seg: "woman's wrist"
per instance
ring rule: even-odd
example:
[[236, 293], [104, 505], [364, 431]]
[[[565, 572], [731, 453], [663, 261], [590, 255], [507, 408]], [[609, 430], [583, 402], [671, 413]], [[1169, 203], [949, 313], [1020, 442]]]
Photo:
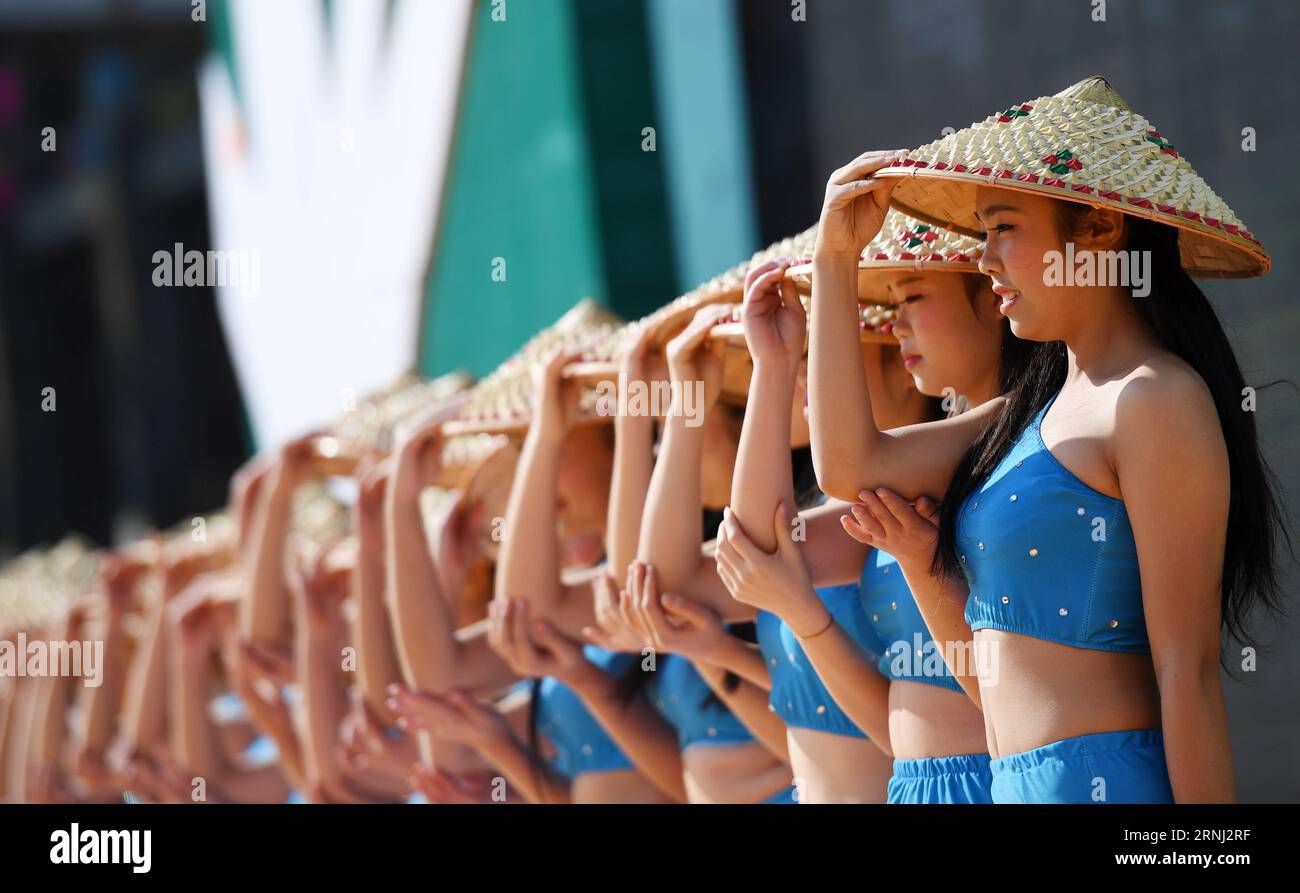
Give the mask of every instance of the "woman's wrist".
[[810, 637], [824, 630], [833, 617], [813, 589], [796, 590], [792, 597], [784, 601], [778, 613], [781, 618], [799, 638]]
[[560, 681], [584, 698], [588, 697], [597, 699], [608, 696], [612, 692], [613, 680], [609, 675], [588, 661], [583, 660], [580, 664], [565, 672]]

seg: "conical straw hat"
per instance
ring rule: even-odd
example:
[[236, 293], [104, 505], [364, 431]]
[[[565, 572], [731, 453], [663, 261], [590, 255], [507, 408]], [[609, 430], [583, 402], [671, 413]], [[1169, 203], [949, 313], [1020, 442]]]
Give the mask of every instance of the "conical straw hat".
[[450, 403], [464, 395], [473, 384], [473, 379], [468, 373], [457, 371], [429, 380], [413, 373], [405, 374], [386, 388], [365, 398], [338, 418], [328, 433], [316, 439], [315, 450], [326, 462], [327, 471], [332, 474], [351, 475], [363, 454], [374, 451], [385, 453], [392, 449], [394, 434], [399, 424], [420, 414]]
[[[979, 274], [978, 263], [983, 248], [978, 239], [952, 230], [926, 223], [892, 209], [886, 215], [880, 232], [863, 250], [858, 267], [858, 297], [860, 301], [875, 305], [893, 303], [895, 298], [886, 289], [891, 274], [900, 270], [917, 270]], [[803, 294], [811, 294], [813, 263], [803, 263], [789, 268], [785, 274]], [[880, 311], [871, 311], [869, 315], [874, 318]], [[871, 331], [870, 326], [863, 328], [864, 333]]]
[[[554, 324], [531, 338], [519, 351], [471, 389], [465, 404], [456, 418], [444, 424], [443, 431], [449, 435], [472, 433], [507, 433], [525, 431], [531, 421], [533, 389], [532, 372], [556, 347], [573, 351], [592, 345], [624, 325], [623, 320], [588, 297], [579, 302]], [[606, 421], [596, 413], [596, 391], [585, 386], [580, 399], [579, 408], [585, 421]]]
[[877, 172], [876, 176], [904, 178], [893, 191], [891, 205], [912, 216], [975, 236], [982, 229], [975, 215], [975, 186], [988, 185], [1110, 208], [1177, 227], [1183, 267], [1193, 277], [1241, 278], [1264, 275], [1272, 263], [1267, 251], [1224, 201], [1210, 188], [1167, 137], [1128, 105], [1101, 76], [1092, 76], [1056, 94], [1013, 105], [973, 125], [911, 151], [898, 162]]

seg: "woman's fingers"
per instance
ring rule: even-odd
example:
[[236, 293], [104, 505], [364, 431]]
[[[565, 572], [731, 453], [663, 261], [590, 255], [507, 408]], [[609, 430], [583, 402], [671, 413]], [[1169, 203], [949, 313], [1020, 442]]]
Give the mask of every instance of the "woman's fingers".
[[918, 519], [915, 511], [910, 504], [891, 490], [884, 488], [877, 488], [875, 493], [885, 508], [898, 524], [900, 528], [911, 527]]
[[861, 505], [879, 525], [884, 536], [891, 537], [902, 531], [900, 523], [888, 509], [877, 494], [870, 490], [864, 490], [859, 494], [861, 501]]
[[863, 505], [856, 504], [850, 507], [850, 511], [858, 527], [875, 541], [886, 538], [886, 530], [874, 514]]
[[593, 626], [584, 626], [581, 630], [583, 637], [592, 644], [607, 651], [616, 651], [620, 650], [620, 643], [615, 640], [609, 633], [599, 627]]
[[752, 290], [755, 280], [772, 269], [778, 264], [778, 260], [772, 259], [753, 267], [749, 268], [746, 273], [744, 281], [744, 293], [748, 294]]
[[873, 536], [852, 515], [843, 515], [840, 519], [843, 528], [847, 534], [855, 540], [865, 545], [876, 547], [876, 542]]
[[660, 601], [663, 607], [668, 613], [681, 618], [696, 627], [708, 626], [716, 619], [716, 615], [706, 606], [697, 602], [674, 593], [664, 593]]
[[904, 154], [906, 150], [872, 150], [863, 153], [844, 166], [836, 170], [830, 178], [830, 182], [836, 184], [846, 184], [863, 178], [890, 165]]
[[730, 550], [738, 569], [743, 569], [745, 565], [754, 562], [767, 555], [752, 543], [728, 507], [724, 511], [725, 522], [727, 526], [726, 537], [719, 540], [719, 552], [724, 548], [724, 542]]

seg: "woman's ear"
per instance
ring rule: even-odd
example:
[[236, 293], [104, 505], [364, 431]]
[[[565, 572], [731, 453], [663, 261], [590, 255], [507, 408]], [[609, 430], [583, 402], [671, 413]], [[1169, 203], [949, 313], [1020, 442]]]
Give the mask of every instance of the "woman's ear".
[[1080, 221], [1079, 231], [1076, 239], [1078, 248], [1094, 251], [1123, 250], [1127, 234], [1126, 215], [1110, 209], [1094, 208]]

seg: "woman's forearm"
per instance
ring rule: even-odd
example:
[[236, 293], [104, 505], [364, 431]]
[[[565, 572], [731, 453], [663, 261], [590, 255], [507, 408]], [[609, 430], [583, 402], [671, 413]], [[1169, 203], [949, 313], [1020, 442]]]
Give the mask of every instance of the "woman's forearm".
[[125, 698], [122, 730], [133, 751], [150, 752], [155, 745], [161, 743], [166, 732], [165, 715], [167, 672], [165, 622], [165, 604], [161, 600], [151, 606], [147, 636], [134, 655]]
[[403, 680], [402, 668], [397, 656], [393, 632], [385, 599], [385, 544], [382, 536], [376, 536], [375, 525], [359, 525], [358, 563], [352, 579], [353, 591], [357, 607], [353, 627], [353, 638], [358, 650], [358, 686], [366, 703], [386, 724], [394, 719], [386, 706], [388, 685]]
[[209, 652], [206, 643], [187, 641], [173, 623], [169, 630], [172, 642], [170, 666], [172, 681], [170, 692], [171, 721], [170, 744], [175, 759], [186, 770], [206, 779], [217, 780], [224, 776], [227, 765], [217, 746], [219, 732], [208, 711], [207, 695], [208, 691]]
[[619, 747], [646, 777], [665, 794], [679, 802], [687, 802], [680, 749], [676, 732], [645, 698], [637, 697], [627, 704], [618, 696], [616, 680], [593, 666], [580, 680], [574, 680], [571, 684], [587, 708]]
[[791, 437], [790, 409], [794, 397], [796, 369], [781, 363], [771, 364], [759, 362], [755, 364], [732, 484], [731, 511], [756, 546], [770, 553], [778, 546], [772, 527], [776, 506], [780, 503], [786, 504], [786, 517], [793, 519], [797, 514], [794, 497], [793, 478], [789, 445]]
[[102, 676], [100, 685], [83, 689], [82, 701], [84, 708], [83, 745], [85, 752], [96, 757], [101, 757], [111, 742], [120, 710], [122, 706], [127, 667], [123, 657], [126, 647], [126, 635], [120, 615], [110, 613], [105, 625]]
[[770, 708], [770, 691], [742, 678], [730, 692], [725, 683], [726, 672], [714, 665], [698, 661], [695, 666], [717, 696], [771, 754], [784, 763], [789, 764], [787, 726]]
[[1217, 664], [1206, 666], [1179, 666], [1174, 662], [1158, 671], [1165, 756], [1175, 803], [1235, 803], [1234, 779], [1221, 680]]
[[836, 622], [823, 632], [800, 641], [815, 670], [840, 709], [886, 754], [892, 755], [889, 734], [889, 680], [881, 676], [867, 652]]
[[386, 507], [388, 596], [401, 670], [408, 685], [418, 690], [440, 695], [454, 688], [478, 689], [508, 681], [512, 675], [498, 656], [487, 647], [482, 634], [469, 641], [467, 634], [457, 632], [453, 609], [442, 591], [434, 561], [428, 547], [419, 504], [418, 488], [400, 464], [388, 490]]
[[302, 742], [304, 770], [311, 786], [323, 785], [334, 796], [339, 796], [344, 786], [343, 774], [334, 757], [340, 726], [348, 708], [346, 693], [339, 679], [339, 653], [334, 636], [313, 628], [304, 617], [299, 624], [295, 646], [296, 674], [302, 685], [300, 738]]
[[247, 586], [247, 600], [242, 603], [240, 626], [244, 639], [284, 651], [291, 639], [291, 602], [284, 574], [285, 543], [290, 521], [294, 485], [292, 477], [284, 471], [283, 465], [277, 465], [259, 496], [254, 518], [252, 543], [248, 555], [244, 578]]
[[615, 417], [615, 448], [606, 541], [609, 573], [619, 582], [626, 576], [628, 566], [636, 559], [643, 514], [654, 465], [653, 452], [653, 417], [621, 414]]
[[765, 691], [771, 691], [771, 677], [761, 653], [757, 649], [734, 636], [728, 635], [723, 646], [710, 654], [703, 662], [711, 665], [721, 670], [733, 673], [750, 683]]
[[[881, 435], [874, 422], [870, 397], [862, 367], [857, 298], [857, 258], [853, 256], [814, 257], [808, 364], [809, 422], [813, 462], [821, 490], [830, 496], [854, 502], [863, 483], [859, 470], [871, 467], [874, 448]], [[774, 544], [763, 546], [770, 551]]]
[[527, 434], [509, 499], [497, 570], [495, 596], [500, 599], [523, 599], [529, 603], [534, 616], [545, 617], [556, 612], [563, 593], [557, 533], [557, 477], [564, 434], [535, 421]]
[[703, 522], [701, 488], [704, 424], [689, 426], [687, 415], [678, 402], [691, 383], [674, 379], [674, 403], [664, 423], [665, 430], [647, 494], [637, 558], [655, 568], [661, 592], [681, 592], [697, 572], [701, 562], [700, 545], [703, 539]]
[[527, 801], [536, 804], [562, 804], [572, 802], [569, 784], [526, 747], [518, 738], [512, 734], [503, 736], [497, 741], [477, 748], [480, 754], [503, 775], [509, 785], [519, 789]]
[[982, 710], [982, 703], [973, 632], [965, 619], [964, 608], [969, 590], [965, 583], [951, 578], [932, 576], [929, 568], [916, 566], [909, 562], [900, 561], [900, 568], [934, 643], [943, 657], [949, 671], [976, 706]]

